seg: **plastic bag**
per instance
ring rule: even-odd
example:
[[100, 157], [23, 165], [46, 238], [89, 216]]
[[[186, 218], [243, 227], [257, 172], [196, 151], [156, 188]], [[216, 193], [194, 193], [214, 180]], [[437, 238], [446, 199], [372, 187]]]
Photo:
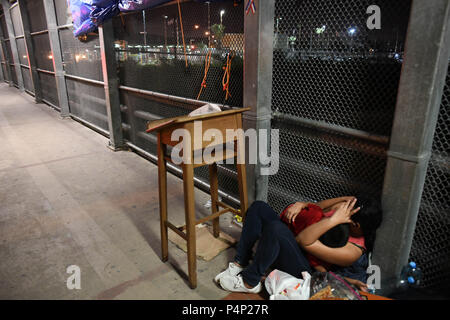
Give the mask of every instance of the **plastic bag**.
[[310, 285], [311, 275], [307, 272], [302, 272], [303, 279], [299, 279], [285, 272], [276, 269], [267, 276], [265, 282], [265, 286], [267, 291], [270, 295], [270, 300], [308, 300], [310, 295]]
[[167, 2], [171, 2], [168, 0], [119, 0], [119, 5], [120, 11], [126, 12], [131, 11], [142, 10], [154, 7]]
[[90, 18], [90, 14], [93, 9], [92, 4], [87, 3], [82, 0], [69, 0], [69, 5], [72, 16], [74, 31], [74, 35], [77, 36], [83, 35], [95, 30], [97, 27], [93, 23]]
[[197, 109], [196, 109], [188, 115], [192, 117], [194, 116], [197, 116], [205, 114], [221, 112], [222, 111], [220, 107], [216, 104], [209, 103]]
[[118, 0], [83, 0], [92, 2], [93, 9], [90, 14], [91, 19], [93, 24], [97, 26], [101, 25], [104, 21], [111, 18], [115, 16], [119, 13]]
[[311, 276], [310, 300], [364, 300], [359, 294], [352, 286], [339, 276], [332, 272], [316, 272]]
[[[125, 12], [132, 11], [149, 9], [157, 6], [172, 1], [170, 0], [119, 0], [119, 5], [120, 11]], [[196, 0], [196, 2], [223, 2], [230, 1], [232, 0]]]

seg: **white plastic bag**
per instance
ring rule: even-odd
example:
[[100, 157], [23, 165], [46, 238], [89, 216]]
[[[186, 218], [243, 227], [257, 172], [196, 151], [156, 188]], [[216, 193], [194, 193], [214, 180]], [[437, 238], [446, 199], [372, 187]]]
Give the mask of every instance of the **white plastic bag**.
[[196, 109], [189, 114], [190, 117], [197, 116], [205, 114], [220, 112], [222, 111], [219, 105], [210, 103], [207, 104], [197, 109]]
[[310, 296], [310, 287], [311, 275], [307, 272], [302, 272], [303, 279], [298, 279], [287, 273], [276, 269], [267, 276], [265, 282], [265, 286], [267, 291], [270, 295], [270, 300], [308, 300]]

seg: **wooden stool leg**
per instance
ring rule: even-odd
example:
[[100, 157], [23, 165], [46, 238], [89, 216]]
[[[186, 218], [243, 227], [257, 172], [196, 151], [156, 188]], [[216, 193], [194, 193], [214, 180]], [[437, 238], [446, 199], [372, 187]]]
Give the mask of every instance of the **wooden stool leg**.
[[188, 265], [189, 283], [191, 288], [195, 289], [197, 286], [196, 253], [196, 232], [195, 228], [196, 224], [195, 213], [194, 181], [194, 169], [193, 164], [184, 164], [183, 167], [183, 174], [184, 196], [185, 207], [186, 225], [187, 247]]
[[166, 161], [164, 158], [165, 150], [165, 146], [160, 141], [160, 137], [158, 134], [158, 171], [159, 193], [160, 215], [161, 243], [162, 253], [162, 261], [165, 262], [168, 260], [168, 228], [166, 223], [167, 221], [167, 184]]
[[245, 215], [248, 208], [247, 181], [246, 178], [245, 150], [245, 142], [244, 137], [240, 136], [236, 141], [236, 148], [238, 152], [237, 159], [237, 165], [238, 181], [240, 198], [241, 210], [241, 215], [244, 222], [245, 219]]
[[[209, 166], [210, 188], [211, 200], [211, 204], [212, 214], [214, 214], [219, 211], [218, 210], [218, 182], [217, 165], [218, 164], [214, 163], [210, 165]], [[219, 217], [215, 219], [213, 219], [213, 233], [214, 237], [218, 238], [220, 234]]]

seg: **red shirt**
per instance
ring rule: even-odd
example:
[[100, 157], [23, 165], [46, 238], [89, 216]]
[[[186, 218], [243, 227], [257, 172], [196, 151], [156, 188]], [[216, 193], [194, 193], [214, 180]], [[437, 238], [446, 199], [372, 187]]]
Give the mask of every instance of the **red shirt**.
[[[282, 211], [280, 218], [289, 228], [294, 234], [296, 236], [303, 230], [309, 226], [320, 221], [324, 216], [323, 210], [319, 206], [312, 204], [308, 204], [296, 217], [293, 223], [289, 223], [285, 216], [287, 210], [294, 204], [291, 204]], [[306, 257], [312, 267], [321, 265], [327, 270], [331, 268], [331, 264], [325, 262], [306, 252]], [[331, 215], [328, 212], [327, 216]]]
[[[335, 211], [330, 211], [324, 214], [323, 211], [319, 206], [312, 204], [308, 204], [296, 217], [293, 223], [289, 223], [285, 217], [286, 211], [294, 204], [291, 204], [282, 211], [280, 218], [289, 228], [294, 234], [296, 236], [303, 230], [309, 226], [320, 221], [324, 217], [329, 217], [333, 215]], [[306, 257], [312, 267], [321, 265], [328, 270], [331, 268], [332, 264], [327, 263], [308, 253], [306, 253]], [[359, 247], [365, 248], [365, 244], [364, 237], [355, 237], [349, 236], [348, 242], [355, 244]]]

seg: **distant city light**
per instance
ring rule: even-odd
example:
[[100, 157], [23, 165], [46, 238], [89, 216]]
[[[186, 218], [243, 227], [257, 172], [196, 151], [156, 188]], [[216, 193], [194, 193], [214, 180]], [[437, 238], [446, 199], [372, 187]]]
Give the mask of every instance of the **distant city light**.
[[324, 24], [322, 27], [316, 28], [316, 33], [319, 34], [323, 33], [326, 29], [326, 27]]
[[209, 36], [210, 33], [207, 31], [205, 33], [206, 36]]
[[220, 13], [220, 21], [222, 25], [222, 18], [225, 13], [225, 10], [221, 10]]
[[350, 35], [354, 35], [356, 32], [356, 28], [353, 27], [349, 29], [348, 32]]
[[194, 26], [195, 29], [199, 29], [200, 26], [197, 24], [195, 25]]
[[53, 59], [53, 57], [54, 56], [50, 55], [49, 54], [48, 59], [52, 60], [50, 59]]

